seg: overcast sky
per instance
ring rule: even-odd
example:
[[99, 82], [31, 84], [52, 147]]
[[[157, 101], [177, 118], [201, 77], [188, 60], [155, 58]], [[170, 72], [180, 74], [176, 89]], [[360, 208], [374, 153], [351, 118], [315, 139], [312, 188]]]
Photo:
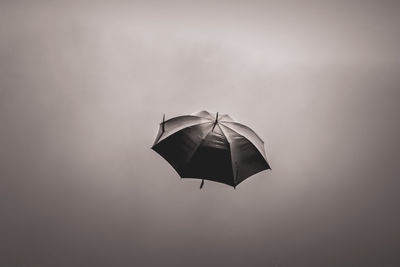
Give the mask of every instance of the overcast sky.
[[[131, 2], [26, 1], [1, 1], [0, 10], [0, 266], [300, 266], [400, 266], [399, 166], [400, 60], [400, 6], [394, 1], [247, 1], [147, 2], [143, 4]], [[200, 191], [198, 179], [180, 179], [171, 166], [151, 149], [164, 112], [167, 118], [204, 110], [227, 114], [254, 129], [263, 140], [272, 171], [264, 171], [246, 180], [235, 190], [226, 185], [208, 181]]]

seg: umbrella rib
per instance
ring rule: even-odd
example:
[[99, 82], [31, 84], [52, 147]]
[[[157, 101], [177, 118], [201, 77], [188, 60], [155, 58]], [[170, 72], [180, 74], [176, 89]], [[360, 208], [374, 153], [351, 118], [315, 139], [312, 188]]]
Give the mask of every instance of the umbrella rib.
[[214, 121], [211, 119], [206, 117], [202, 117], [197, 115], [189, 115], [191, 116], [203, 119], [208, 119], [206, 120]]
[[167, 120], [165, 120], [165, 123], [169, 122], [169, 121], [178, 119], [184, 117], [193, 117], [197, 118], [204, 119], [211, 121], [214, 121], [209, 118], [199, 116], [195, 115], [183, 115], [181, 116], [173, 117]]
[[212, 121], [213, 119], [210, 118], [205, 116], [200, 116], [199, 113], [207, 113], [208, 116], [212, 117], [212, 114], [205, 110], [195, 113], [191, 114], [192, 116], [196, 116], [202, 118], [208, 119]]
[[158, 140], [156, 140], [155, 144], [157, 144], [172, 135], [189, 127], [197, 126], [200, 125], [210, 123], [212, 122], [200, 122], [202, 123], [197, 123], [186, 126], [183, 128], [176, 131], [172, 131], [166, 134], [163, 134], [166, 132], [164, 132], [160, 135]]
[[[220, 122], [227, 123], [231, 123], [235, 125], [237, 125], [241, 127], [245, 128], [251, 132], [264, 144], [264, 142], [261, 138], [254, 130], [247, 126], [238, 122], [232, 121], [224, 121], [226, 120]], [[224, 124], [224, 126], [228, 127], [233, 130], [232, 128]], [[234, 130], [235, 132], [237, 131], [235, 130]]]
[[[270, 165], [268, 161], [261, 151], [257, 148], [257, 146], [252, 143], [254, 142], [252, 142], [247, 138], [230, 127], [224, 124], [220, 124], [223, 126], [233, 131], [240, 136], [245, 139], [248, 140], [249, 143], [255, 147], [255, 148], [260, 154], [267, 164], [269, 168], [270, 169], [271, 169]], [[226, 136], [222, 126], [220, 128], [225, 136]], [[230, 145], [228, 138], [227, 139], [227, 140]], [[238, 168], [237, 162], [234, 163], [237, 165]], [[232, 165], [233, 167], [233, 163], [232, 161]], [[237, 178], [236, 176], [235, 180]], [[237, 173], [238, 175], [238, 172]], [[236, 184], [236, 181], [235, 182]]]
[[[227, 135], [226, 135], [224, 130], [218, 125], [221, 131], [229, 145], [230, 154], [231, 156], [231, 166], [233, 171], [233, 164], [232, 160], [233, 160], [232, 156], [232, 152], [231, 143], [230, 144], [228, 137], [227, 139]], [[234, 175], [232, 175], [234, 183], [234, 187], [236, 187], [236, 183], [237, 177]], [[237, 169], [236, 171], [236, 176], [237, 174]]]
[[233, 131], [237, 134], [241, 136], [250, 142], [260, 153], [268, 164], [269, 166], [269, 164], [266, 158], [265, 151], [262, 151], [248, 138], [234, 129], [224, 124], [222, 124], [223, 126], [228, 128]]
[[191, 163], [190, 162], [192, 159], [194, 155], [197, 151], [204, 141], [212, 131], [211, 128], [208, 133], [204, 136], [199, 143], [189, 158], [188, 157], [187, 163]]

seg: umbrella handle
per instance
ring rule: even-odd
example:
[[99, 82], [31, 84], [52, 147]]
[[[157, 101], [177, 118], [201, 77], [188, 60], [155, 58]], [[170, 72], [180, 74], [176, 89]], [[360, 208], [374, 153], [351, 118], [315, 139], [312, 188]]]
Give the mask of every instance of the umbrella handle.
[[204, 185], [204, 180], [203, 178], [200, 186], [200, 188], [201, 190]]

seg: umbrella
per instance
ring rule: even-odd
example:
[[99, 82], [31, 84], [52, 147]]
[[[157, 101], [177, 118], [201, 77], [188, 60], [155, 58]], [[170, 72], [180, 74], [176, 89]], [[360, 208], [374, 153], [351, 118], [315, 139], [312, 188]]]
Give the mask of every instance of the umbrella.
[[165, 114], [163, 120], [160, 124], [160, 128], [152, 148], [155, 151], [165, 159], [174, 168], [181, 178], [193, 178], [202, 179], [201, 189], [204, 183], [204, 179], [222, 183], [235, 187], [249, 177], [259, 172], [270, 168], [266, 158], [263, 141], [255, 132], [248, 127], [235, 121], [227, 114], [210, 113], [206, 111], [201, 111], [190, 115], [186, 115], [175, 117], [165, 121]]

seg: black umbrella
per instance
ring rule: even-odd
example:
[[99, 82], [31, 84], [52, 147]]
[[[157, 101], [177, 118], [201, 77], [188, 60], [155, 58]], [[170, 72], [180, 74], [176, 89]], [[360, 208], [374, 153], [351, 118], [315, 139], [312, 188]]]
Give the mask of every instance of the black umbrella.
[[191, 115], [185, 115], [165, 120], [165, 115], [161, 124], [160, 128], [152, 149], [162, 156], [166, 160], [167, 160], [182, 178], [192, 178], [203, 179], [200, 188], [204, 185], [204, 179], [210, 180], [226, 184], [235, 187], [247, 178], [263, 170], [270, 169], [264, 149], [264, 143], [258, 135], [248, 127], [235, 121], [228, 115], [212, 114], [206, 111], [202, 111]]

